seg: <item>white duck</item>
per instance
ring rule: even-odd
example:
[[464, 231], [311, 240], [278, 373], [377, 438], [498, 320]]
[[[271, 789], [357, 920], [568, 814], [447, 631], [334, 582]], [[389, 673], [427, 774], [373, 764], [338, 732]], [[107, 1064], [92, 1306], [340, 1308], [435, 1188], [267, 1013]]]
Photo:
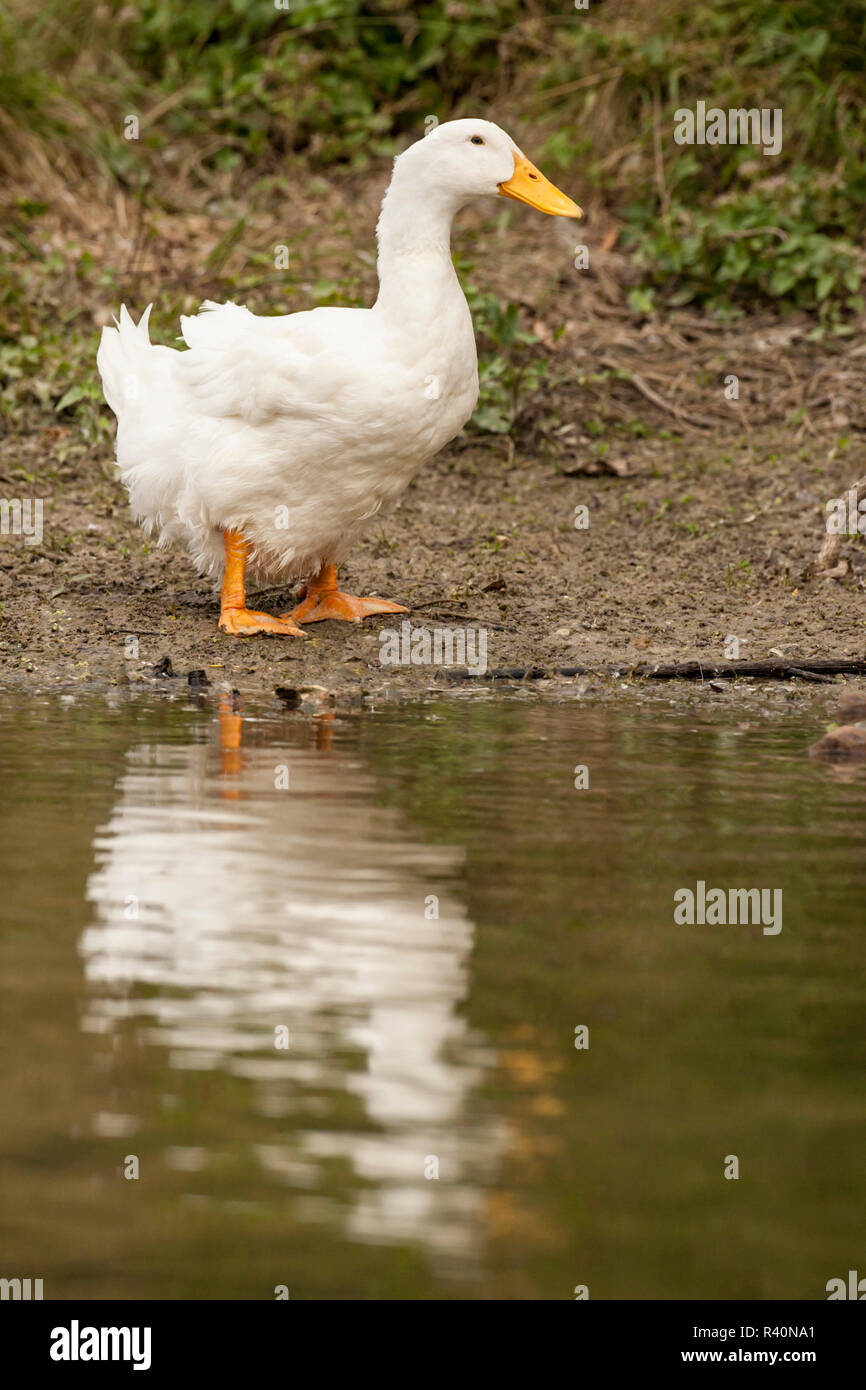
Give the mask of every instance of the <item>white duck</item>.
[[[506, 195], [553, 215], [579, 218], [582, 210], [535, 169], [501, 127], [479, 119], [460, 119], [440, 125], [397, 157], [377, 228], [379, 295], [372, 309], [327, 308], [262, 318], [235, 304], [204, 303], [202, 313], [181, 320], [188, 352], [150, 345], [146, 309], [137, 327], [123, 306], [116, 328], [104, 328], [97, 361], [108, 403], [118, 418], [117, 459], [135, 517], [164, 544], [183, 540], [200, 572], [222, 578], [220, 627], [228, 633], [303, 635], [298, 625], [331, 618], [359, 621], [369, 614], [408, 611], [396, 603], [340, 593], [335, 571], [370, 518], [400, 495], [418, 468], [458, 433], [474, 411], [478, 392], [477, 357], [470, 313], [450, 257], [450, 231], [455, 212], [478, 195]], [[308, 580], [303, 602], [280, 618], [246, 609], [245, 571], [264, 584], [300, 576]]]

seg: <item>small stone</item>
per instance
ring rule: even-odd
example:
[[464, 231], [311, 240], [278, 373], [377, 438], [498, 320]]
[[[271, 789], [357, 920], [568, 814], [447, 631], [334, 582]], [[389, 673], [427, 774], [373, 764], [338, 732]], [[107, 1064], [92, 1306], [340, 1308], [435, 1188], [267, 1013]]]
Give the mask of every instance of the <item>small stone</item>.
[[857, 723], [866, 719], [866, 692], [855, 690], [845, 691], [838, 705], [838, 716], [840, 723], [845, 724]]
[[838, 758], [866, 758], [866, 727], [858, 725], [847, 725], [832, 729], [809, 748], [809, 755], [813, 757]]

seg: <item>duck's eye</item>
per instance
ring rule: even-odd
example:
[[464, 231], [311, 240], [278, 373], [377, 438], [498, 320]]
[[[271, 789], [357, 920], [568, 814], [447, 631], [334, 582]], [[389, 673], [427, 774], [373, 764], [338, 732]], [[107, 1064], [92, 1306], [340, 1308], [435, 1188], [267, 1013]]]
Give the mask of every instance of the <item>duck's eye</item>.
[[479, 145], [484, 145], [485, 143], [484, 139], [478, 135], [473, 135], [470, 139], [472, 144]]

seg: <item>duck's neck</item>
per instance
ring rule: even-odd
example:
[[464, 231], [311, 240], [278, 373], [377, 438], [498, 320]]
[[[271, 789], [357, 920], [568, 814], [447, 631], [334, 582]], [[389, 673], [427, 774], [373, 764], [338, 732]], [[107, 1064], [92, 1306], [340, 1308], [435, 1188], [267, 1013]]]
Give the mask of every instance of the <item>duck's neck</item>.
[[417, 188], [402, 182], [396, 174], [384, 198], [377, 229], [379, 294], [375, 306], [378, 312], [410, 320], [426, 317], [445, 296], [461, 292], [451, 259], [450, 244], [451, 225], [457, 208], [455, 204], [440, 197], [422, 198]]

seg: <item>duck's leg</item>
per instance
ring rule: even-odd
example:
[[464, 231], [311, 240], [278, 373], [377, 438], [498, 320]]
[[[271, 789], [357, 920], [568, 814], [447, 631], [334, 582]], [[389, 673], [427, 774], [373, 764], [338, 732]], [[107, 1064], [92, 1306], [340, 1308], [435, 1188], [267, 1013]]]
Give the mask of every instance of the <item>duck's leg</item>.
[[251, 548], [238, 532], [227, 530], [224, 534], [225, 560], [225, 573], [221, 593], [221, 608], [219, 626], [223, 631], [236, 635], [253, 635], [257, 633], [272, 633], [282, 635], [306, 636], [289, 616], [278, 618], [261, 612], [248, 610], [246, 606], [244, 580], [246, 564]]
[[401, 605], [374, 597], [359, 597], [343, 593], [338, 589], [335, 564], [325, 564], [317, 574], [307, 582], [304, 599], [285, 617], [302, 624], [331, 619], [359, 622], [367, 616], [382, 613], [405, 613], [409, 610]]

